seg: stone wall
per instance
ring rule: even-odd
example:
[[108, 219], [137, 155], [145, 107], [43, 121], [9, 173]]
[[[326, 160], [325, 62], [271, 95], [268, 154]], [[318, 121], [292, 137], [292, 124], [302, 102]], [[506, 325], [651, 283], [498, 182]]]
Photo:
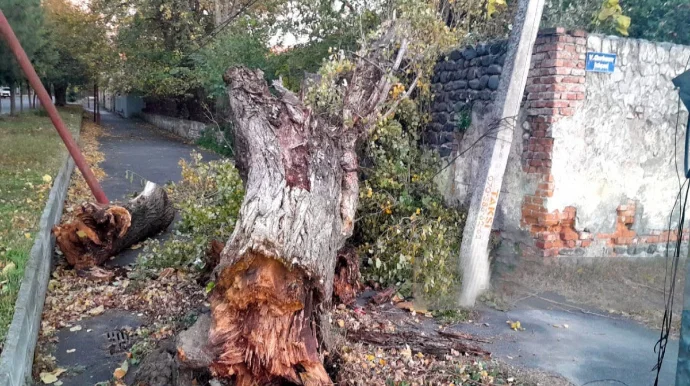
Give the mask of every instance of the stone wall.
[[490, 44], [482, 44], [453, 51], [439, 61], [435, 67], [435, 74], [432, 80], [432, 87], [435, 97], [435, 102], [432, 109], [432, 121], [425, 136], [425, 141], [429, 144], [438, 147], [441, 156], [446, 157], [457, 147], [458, 139], [462, 136], [464, 129], [461, 122], [463, 114], [470, 114], [472, 107], [476, 104], [488, 103], [493, 100], [493, 95], [498, 86], [499, 81], [506, 55], [506, 41], [501, 41]]
[[[494, 226], [502, 235], [506, 245], [502, 247], [504, 253], [544, 259], [611, 256], [659, 256], [665, 254], [666, 240], [676, 240], [676, 233], [667, 231], [669, 218], [678, 189], [676, 166], [683, 164], [683, 146], [687, 110], [678, 115], [678, 96], [670, 80], [682, 72], [690, 55], [690, 47], [595, 35], [587, 36], [581, 31], [566, 31], [559, 28], [541, 31], [535, 45], [524, 99], [514, 137]], [[492, 106], [486, 102], [472, 105], [472, 123], [462, 138], [444, 147], [467, 152], [456, 160], [448, 174], [445, 188], [448, 198], [462, 204], [468, 204], [477, 169], [484, 151], [480, 136], [488, 134], [483, 118]], [[618, 57], [614, 74], [585, 72], [585, 52], [616, 53]], [[435, 103], [443, 105], [448, 96], [443, 97]], [[439, 63], [440, 74], [448, 70]], [[434, 107], [434, 113], [448, 110]]]
[[139, 113], [138, 116], [149, 123], [161, 129], [172, 133], [183, 138], [194, 141], [201, 137], [204, 129], [206, 128], [207, 124], [200, 122], [175, 118], [161, 115], [145, 113]]

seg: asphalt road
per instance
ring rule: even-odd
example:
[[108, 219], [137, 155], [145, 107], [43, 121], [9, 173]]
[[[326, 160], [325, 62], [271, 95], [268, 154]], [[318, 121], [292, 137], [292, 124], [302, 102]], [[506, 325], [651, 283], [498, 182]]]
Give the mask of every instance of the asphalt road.
[[[1, 98], [0, 101], [0, 114], [9, 114], [10, 110], [10, 98]], [[24, 95], [23, 97], [24, 101], [24, 109], [27, 110], [29, 109], [29, 100], [28, 96]], [[17, 110], [19, 110], [20, 102], [18, 97], [15, 97], [16, 101], [16, 106]], [[39, 103], [37, 99], [37, 101], [37, 106]]]

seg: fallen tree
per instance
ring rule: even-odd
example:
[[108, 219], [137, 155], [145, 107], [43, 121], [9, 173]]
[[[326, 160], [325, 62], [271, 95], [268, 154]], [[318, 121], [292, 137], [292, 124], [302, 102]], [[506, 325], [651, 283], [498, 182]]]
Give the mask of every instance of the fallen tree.
[[164, 189], [152, 182], [147, 182], [141, 194], [128, 202], [121, 205], [114, 204], [104, 205], [93, 203], [84, 203], [77, 210], [74, 220], [53, 228], [53, 232], [56, 237], [56, 242], [69, 264], [80, 270], [86, 270], [103, 264], [111, 257], [116, 255], [121, 251], [166, 229], [173, 221], [175, 214], [175, 210]]

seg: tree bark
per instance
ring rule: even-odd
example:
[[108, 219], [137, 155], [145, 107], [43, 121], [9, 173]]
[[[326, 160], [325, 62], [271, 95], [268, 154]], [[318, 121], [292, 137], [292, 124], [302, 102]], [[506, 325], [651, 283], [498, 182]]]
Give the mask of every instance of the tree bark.
[[29, 109], [31, 109], [35, 107], [35, 106], [32, 105], [31, 88], [27, 81], [26, 85], [27, 95], [28, 105]]
[[67, 95], [66, 97], [67, 91], [67, 84], [55, 84], [54, 86], [55, 98], [55, 105], [58, 106], [64, 106], [66, 105]]
[[15, 116], [17, 112], [16, 111], [16, 103], [15, 99], [16, 95], [16, 85], [13, 81], [10, 84], [10, 114], [11, 116]]
[[235, 376], [238, 385], [268, 384], [286, 381], [302, 385], [332, 384], [322, 364], [320, 329], [321, 314], [331, 300], [337, 253], [352, 233], [358, 196], [356, 142], [368, 134], [391, 88], [391, 72], [398, 68], [407, 44], [402, 41], [396, 61], [392, 62], [382, 53], [396, 36], [397, 30], [392, 27], [373, 45], [373, 51], [360, 50], [353, 70], [343, 75], [342, 106], [334, 113], [318, 113], [305, 106], [296, 95], [282, 87], [280, 82], [273, 84], [279, 95], [273, 96], [264, 80], [262, 72], [232, 67], [225, 75], [238, 148], [237, 166], [245, 183], [245, 195], [234, 232], [224, 249], [215, 272], [216, 282], [211, 299], [213, 321], [208, 342], [215, 355], [210, 369], [219, 376]]
[[121, 206], [112, 204], [108, 205], [103, 205], [92, 203], [84, 203], [73, 221], [53, 228], [57, 244], [65, 256], [68, 263], [78, 269], [87, 269], [103, 264], [111, 257], [136, 243], [163, 231], [173, 222], [175, 210], [164, 189], [151, 182], [147, 182], [144, 190], [140, 195]]

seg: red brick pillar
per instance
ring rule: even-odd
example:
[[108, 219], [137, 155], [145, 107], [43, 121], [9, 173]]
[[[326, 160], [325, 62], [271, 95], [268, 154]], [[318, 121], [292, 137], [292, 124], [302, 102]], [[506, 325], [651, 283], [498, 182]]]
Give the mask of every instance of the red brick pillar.
[[539, 182], [536, 192], [532, 195], [525, 196], [522, 207], [521, 226], [531, 232], [536, 241], [537, 248], [543, 251], [543, 257], [557, 256], [564, 248], [576, 249], [589, 246], [591, 236], [574, 230], [575, 208], [570, 207], [548, 213], [546, 205], [548, 199], [553, 196], [555, 181], [551, 171], [554, 140], [551, 126], [564, 117], [572, 116], [578, 106], [585, 98], [585, 72], [586, 36], [584, 31], [567, 32], [564, 28], [541, 30], [535, 43], [526, 90], [527, 122], [529, 126], [529, 133], [524, 141], [522, 163], [524, 172], [537, 178]]

